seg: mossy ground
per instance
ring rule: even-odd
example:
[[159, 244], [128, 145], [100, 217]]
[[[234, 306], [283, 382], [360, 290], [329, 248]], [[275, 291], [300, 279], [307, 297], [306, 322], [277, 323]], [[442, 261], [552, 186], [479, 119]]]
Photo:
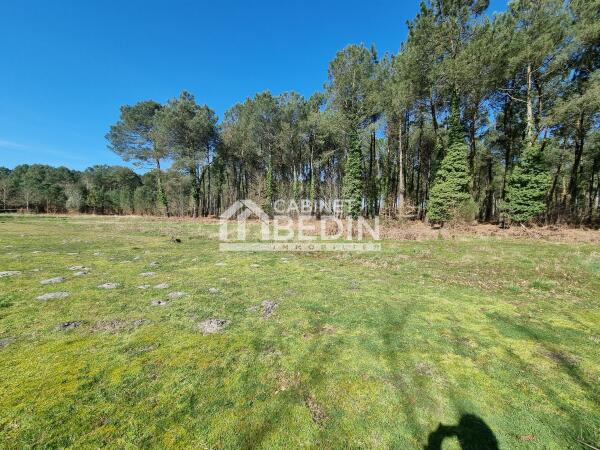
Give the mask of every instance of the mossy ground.
[[[582, 448], [578, 440], [596, 445], [600, 440], [600, 249], [594, 244], [469, 237], [420, 241], [384, 241], [379, 253], [219, 253], [217, 224], [135, 218], [1, 216], [0, 221], [0, 270], [18, 270], [22, 275], [0, 278], [0, 337], [10, 343], [0, 349], [0, 448], [89, 448], [423, 448], [438, 424], [455, 425], [469, 413], [485, 422], [503, 449]], [[203, 335], [197, 325], [211, 316], [231, 321], [222, 333]], [[268, 299], [280, 305], [267, 321], [252, 307]], [[174, 290], [187, 294], [160, 308], [150, 303]], [[70, 297], [42, 302], [34, 298], [50, 291], [68, 291]], [[78, 264], [92, 269], [87, 276], [75, 277], [67, 268]], [[170, 283], [169, 290], [137, 289], [139, 284]], [[63, 283], [43, 287], [38, 281], [57, 276], [67, 277]], [[81, 321], [80, 327], [59, 331], [55, 327], [66, 321]], [[460, 448], [457, 438], [444, 440], [444, 449]], [[104, 282], [120, 283], [114, 291], [96, 288]], [[154, 277], [139, 277], [139, 273], [155, 271]], [[182, 244], [169, 242], [172, 235], [181, 238]], [[112, 319], [117, 327], [101, 326]]]

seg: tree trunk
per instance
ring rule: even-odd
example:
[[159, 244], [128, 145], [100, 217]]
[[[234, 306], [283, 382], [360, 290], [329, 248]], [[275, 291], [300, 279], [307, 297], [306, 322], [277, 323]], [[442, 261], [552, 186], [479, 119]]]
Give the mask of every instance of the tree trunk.
[[505, 111], [503, 116], [504, 132], [506, 139], [504, 157], [504, 169], [502, 185], [501, 196], [501, 200], [504, 201], [505, 200], [508, 175], [510, 168], [510, 161], [512, 157], [512, 135], [511, 131], [512, 107], [512, 99], [508, 98], [506, 101], [504, 109]]
[[433, 97], [430, 92], [430, 110], [432, 118], [432, 123], [435, 135], [437, 138], [438, 130], [438, 124], [436, 115], [436, 110], [434, 102]]
[[213, 211], [211, 205], [211, 164], [209, 156], [207, 156], [208, 162], [208, 168], [207, 166], [208, 173], [208, 177], [207, 198], [208, 205], [207, 209], [207, 215], [209, 215], [213, 213]]
[[527, 140], [530, 146], [534, 145], [535, 139], [535, 128], [533, 108], [533, 72], [530, 62], [527, 66], [527, 97], [526, 102], [527, 112], [527, 116], [526, 134]]
[[595, 193], [594, 186], [594, 181], [596, 177], [596, 173], [597, 173], [600, 167], [600, 156], [597, 156], [593, 161], [592, 170], [589, 183], [588, 194], [588, 216], [587, 221], [590, 226], [593, 222], [594, 196], [595, 198], [594, 191]]
[[474, 161], [476, 150], [476, 113], [473, 113], [469, 125], [469, 153], [468, 158], [469, 168], [472, 176], [474, 172]]
[[404, 206], [405, 200], [405, 195], [404, 156], [405, 151], [404, 146], [404, 129], [406, 121], [407, 112], [402, 115], [404, 116], [400, 121], [398, 131], [398, 167], [398, 182], [397, 191], [398, 205], [401, 210]]
[[157, 192], [159, 197], [159, 201], [165, 209], [166, 216], [170, 218], [170, 212], [167, 198], [162, 185], [162, 173], [160, 163], [160, 159], [157, 158], [155, 161], [157, 169]]
[[493, 216], [494, 210], [494, 198], [493, 175], [493, 158], [490, 154], [487, 157], [487, 176], [488, 178], [487, 183], [486, 195], [484, 203], [485, 205], [485, 209], [483, 219], [486, 222], [490, 222]]
[[415, 200], [417, 209], [417, 213], [420, 220], [422, 215], [420, 194], [421, 174], [421, 169], [422, 165], [421, 162], [422, 146], [423, 124], [423, 120], [422, 116], [419, 125], [419, 136], [417, 146], [417, 155], [416, 153], [417, 164], [415, 194]]
[[[561, 155], [556, 172], [553, 178], [551, 188], [549, 192], [546, 210], [548, 211], [548, 216], [546, 220], [548, 221], [550, 217], [550, 208], [553, 201], [558, 183], [559, 178], [562, 168], [563, 160]], [[556, 217], [552, 217], [553, 220], [556, 220]]]
[[578, 176], [584, 145], [585, 138], [584, 121], [584, 113], [581, 111], [577, 124], [577, 128], [575, 144], [575, 154], [569, 181], [568, 190], [570, 198], [569, 207], [571, 214], [575, 214], [577, 207], [578, 183]]
[[192, 214], [194, 218], [198, 218], [200, 213], [201, 188], [200, 180], [197, 168], [190, 168], [190, 173], [192, 180], [192, 187], [193, 209], [193, 214]]

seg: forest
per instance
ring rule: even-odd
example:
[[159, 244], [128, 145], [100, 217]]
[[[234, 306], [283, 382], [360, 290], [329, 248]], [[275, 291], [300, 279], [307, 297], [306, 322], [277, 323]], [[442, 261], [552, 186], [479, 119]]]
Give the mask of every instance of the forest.
[[237, 199], [252, 198], [271, 212], [275, 199], [346, 200], [348, 216], [407, 218], [438, 224], [472, 220], [502, 224], [562, 224], [596, 226], [600, 225], [600, 1], [596, 0], [518, 0], [510, 2], [505, 12], [490, 14], [487, 0], [435, 1], [422, 2], [419, 13], [408, 24], [408, 33], [397, 54], [379, 55], [375, 46], [349, 45], [339, 51], [330, 62], [323, 89], [306, 98], [295, 92], [261, 92], [231, 107], [220, 120], [209, 106], [197, 103], [193, 94], [185, 92], [163, 104], [149, 100], [121, 107], [119, 119], [106, 131], [107, 146], [135, 168], [99, 165], [80, 171], [35, 164], [0, 169], [0, 200], [4, 210], [181, 216], [216, 216]]

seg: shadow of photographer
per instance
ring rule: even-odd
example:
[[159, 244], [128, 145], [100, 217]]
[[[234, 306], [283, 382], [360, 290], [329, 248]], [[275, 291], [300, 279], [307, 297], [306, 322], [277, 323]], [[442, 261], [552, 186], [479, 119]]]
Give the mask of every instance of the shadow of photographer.
[[461, 416], [459, 423], [454, 426], [444, 425], [440, 423], [437, 429], [429, 434], [427, 445], [424, 448], [424, 450], [441, 450], [444, 439], [452, 437], [457, 438], [462, 450], [498, 450], [499, 448], [495, 435], [483, 420], [476, 416], [471, 414], [466, 414]]

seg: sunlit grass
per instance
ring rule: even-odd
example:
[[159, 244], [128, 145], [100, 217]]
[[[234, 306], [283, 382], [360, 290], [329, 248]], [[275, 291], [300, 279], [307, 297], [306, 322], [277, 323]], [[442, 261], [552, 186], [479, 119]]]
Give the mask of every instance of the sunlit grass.
[[[0, 447], [88, 448], [167, 447], [208, 448], [422, 448], [439, 424], [456, 425], [464, 414], [476, 415], [492, 430], [501, 448], [579, 448], [578, 440], [600, 443], [600, 253], [597, 245], [468, 237], [422, 241], [383, 241], [383, 252], [363, 254], [219, 253], [217, 224], [135, 218], [0, 216], [0, 271], [20, 270], [22, 275], [0, 278], [0, 339], [9, 343], [0, 349]], [[204, 336], [197, 324], [212, 317], [230, 320], [223, 332]], [[268, 299], [280, 304], [270, 319], [263, 319], [258, 305]], [[152, 299], [164, 298], [174, 290], [187, 294], [163, 307], [151, 306]], [[42, 302], [34, 298], [51, 291], [68, 291], [70, 297]], [[79, 264], [91, 268], [90, 274], [76, 278], [68, 268]], [[43, 287], [38, 281], [64, 275], [66, 282]], [[170, 283], [170, 289], [137, 289], [137, 285]], [[57, 331], [58, 324], [71, 321], [82, 323], [76, 328]], [[103, 290], [96, 287], [109, 281], [120, 284], [116, 290]], [[456, 438], [447, 439], [443, 448], [459, 448]], [[153, 277], [140, 277], [140, 272], [157, 272]]]

